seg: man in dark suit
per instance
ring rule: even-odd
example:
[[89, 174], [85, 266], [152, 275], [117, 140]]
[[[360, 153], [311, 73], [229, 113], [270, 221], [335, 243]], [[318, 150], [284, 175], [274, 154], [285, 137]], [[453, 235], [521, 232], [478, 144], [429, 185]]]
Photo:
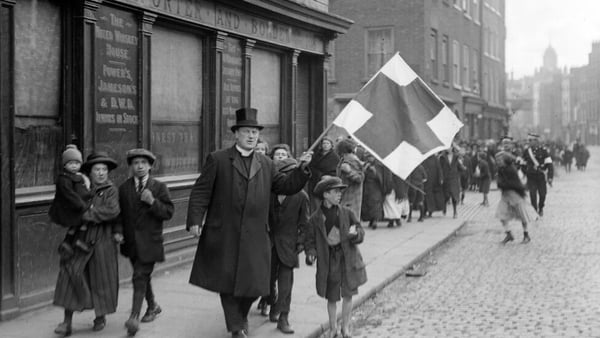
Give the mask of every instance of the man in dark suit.
[[132, 281], [134, 290], [133, 297], [133, 303], [130, 317], [125, 324], [129, 335], [134, 335], [139, 329], [139, 317], [144, 297], [147, 302], [147, 310], [141, 321], [150, 323], [161, 312], [161, 308], [155, 301], [150, 281], [155, 262], [162, 262], [165, 258], [163, 244], [163, 222], [170, 219], [173, 215], [174, 207], [170, 197], [168, 189], [165, 184], [150, 177], [150, 170], [156, 158], [151, 152], [145, 149], [131, 149], [126, 155], [128, 164], [132, 172], [133, 176], [124, 182], [119, 188], [119, 200], [121, 211], [121, 221], [123, 228], [124, 241], [121, 247], [121, 253], [130, 259], [133, 267]]
[[258, 297], [269, 294], [269, 286], [271, 246], [268, 233], [268, 224], [269, 204], [271, 193], [290, 195], [299, 192], [308, 180], [310, 172], [307, 166], [311, 159], [311, 153], [304, 153], [300, 159], [301, 164], [287, 174], [277, 172], [273, 162], [267, 156], [254, 152], [260, 131], [263, 127], [256, 120], [257, 110], [252, 108], [243, 108], [236, 111], [236, 124], [230, 128], [235, 135], [236, 142], [233, 147], [213, 152], [208, 155], [200, 176], [192, 188], [189, 201], [187, 221], [187, 228], [194, 236], [200, 236], [190, 278], [191, 284], [219, 293], [228, 331], [232, 332], [232, 337], [247, 337], [248, 325], [247, 315], [252, 304]]
[[540, 145], [539, 139], [540, 135], [533, 133], [528, 133], [528, 145], [522, 154], [525, 161], [525, 173], [527, 177], [527, 188], [529, 192], [531, 204], [541, 217], [543, 213], [547, 191], [547, 182], [552, 186], [553, 174], [553, 163], [550, 154], [546, 148]]

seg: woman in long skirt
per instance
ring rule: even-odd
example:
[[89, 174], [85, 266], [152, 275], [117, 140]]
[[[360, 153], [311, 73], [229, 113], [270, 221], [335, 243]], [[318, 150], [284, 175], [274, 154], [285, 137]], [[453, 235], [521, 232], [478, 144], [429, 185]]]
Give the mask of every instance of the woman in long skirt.
[[515, 164], [515, 156], [510, 153], [511, 146], [510, 139], [504, 139], [502, 146], [505, 149], [496, 154], [496, 160], [498, 167], [498, 175], [497, 184], [502, 193], [500, 201], [496, 212], [496, 216], [501, 222], [506, 234], [502, 244], [515, 240], [509, 228], [509, 222], [514, 219], [520, 220], [523, 228], [523, 243], [527, 243], [531, 241], [528, 231], [528, 224], [534, 222], [539, 217], [531, 205], [525, 198], [525, 188], [520, 179]]
[[55, 330], [56, 335], [71, 336], [73, 312], [93, 309], [96, 316], [94, 320], [93, 331], [101, 331], [106, 325], [105, 315], [116, 312], [118, 300], [118, 276], [117, 243], [122, 241], [122, 232], [117, 223], [117, 218], [120, 212], [117, 189], [108, 178], [108, 172], [117, 167], [117, 163], [103, 152], [89, 154], [86, 163], [82, 165], [82, 170], [90, 175], [93, 196], [90, 208], [83, 213], [83, 220], [87, 223], [88, 229], [85, 236], [85, 241], [91, 248], [88, 253], [78, 250], [72, 255], [68, 256], [61, 254], [60, 268], [54, 295], [54, 305], [64, 308], [64, 320]]

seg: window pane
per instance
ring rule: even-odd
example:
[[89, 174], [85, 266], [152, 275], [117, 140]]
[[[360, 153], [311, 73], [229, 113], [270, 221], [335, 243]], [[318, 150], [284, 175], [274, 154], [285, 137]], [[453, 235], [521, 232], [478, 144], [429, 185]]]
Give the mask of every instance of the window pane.
[[392, 32], [390, 28], [384, 28], [386, 29], [369, 30], [367, 34], [367, 77], [369, 77], [378, 71], [393, 55], [393, 49]]
[[252, 53], [251, 66], [251, 105], [258, 110], [257, 121], [265, 127], [261, 132], [261, 138], [265, 140], [271, 145], [275, 144], [280, 142], [280, 126], [281, 90], [281, 63], [280, 56], [275, 53], [258, 49], [254, 49]]
[[155, 25], [153, 29], [152, 42], [151, 83], [152, 149], [158, 158], [153, 173], [160, 175], [198, 173], [200, 164], [202, 101], [202, 39], [193, 34], [169, 30]]
[[60, 124], [61, 51], [61, 11], [56, 2], [45, 0], [36, 1], [18, 1], [15, 6], [15, 75], [15, 179], [17, 188], [53, 184], [61, 164], [58, 160], [63, 146], [63, 130]]

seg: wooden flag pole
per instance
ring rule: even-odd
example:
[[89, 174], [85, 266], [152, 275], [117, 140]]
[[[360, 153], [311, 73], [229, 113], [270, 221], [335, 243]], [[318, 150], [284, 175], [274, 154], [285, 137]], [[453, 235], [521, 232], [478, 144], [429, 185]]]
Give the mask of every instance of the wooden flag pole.
[[309, 149], [305, 150], [308, 152], [313, 150], [321, 141], [333, 126], [333, 123], [329, 125], [314, 142]]

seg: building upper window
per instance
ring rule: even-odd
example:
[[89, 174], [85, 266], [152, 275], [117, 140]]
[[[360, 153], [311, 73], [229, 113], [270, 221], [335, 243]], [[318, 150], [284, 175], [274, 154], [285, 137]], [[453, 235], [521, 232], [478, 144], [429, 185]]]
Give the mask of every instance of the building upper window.
[[473, 92], [478, 93], [479, 91], [479, 71], [478, 52], [476, 49], [472, 49], [471, 66], [471, 88]]
[[431, 30], [430, 39], [429, 51], [430, 57], [431, 77], [433, 80], [437, 80], [439, 71], [438, 70], [438, 40], [437, 31], [434, 29]]
[[442, 39], [442, 51], [441, 49], [442, 54], [441, 59], [443, 70], [443, 80], [445, 83], [449, 83], [450, 74], [449, 63], [449, 53], [450, 53], [449, 49], [448, 36], [444, 35]]
[[470, 53], [468, 45], [464, 45], [463, 48], [462, 70], [462, 82], [463, 88], [468, 89], [470, 86], [469, 80], [470, 76], [469, 71], [469, 65]]
[[374, 74], [392, 57], [394, 52], [393, 35], [392, 28], [378, 28], [374, 29], [368, 29], [366, 32], [366, 77], [370, 77]]
[[471, 9], [473, 21], [478, 24], [480, 23], [480, 4], [479, 0], [471, 0], [473, 1]]
[[459, 87], [460, 85], [460, 46], [458, 41], [454, 39], [453, 44], [453, 82], [454, 86]]
[[464, 14], [470, 17], [471, 15], [471, 1], [473, 0], [462, 0], [462, 7]]

